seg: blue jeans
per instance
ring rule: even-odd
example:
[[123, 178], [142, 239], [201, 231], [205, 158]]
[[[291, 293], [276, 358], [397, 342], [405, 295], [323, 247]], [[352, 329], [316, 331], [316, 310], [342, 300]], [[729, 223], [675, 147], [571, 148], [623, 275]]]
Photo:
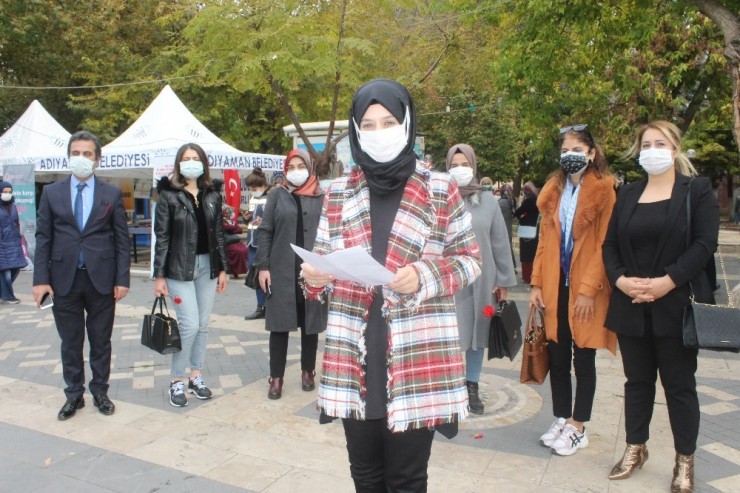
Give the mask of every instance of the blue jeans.
[[210, 279], [210, 258], [209, 254], [196, 255], [193, 281], [180, 281], [167, 278], [167, 284], [171, 299], [180, 298], [180, 303], [174, 303], [175, 310], [181, 337], [182, 351], [173, 354], [171, 373], [172, 378], [184, 379], [186, 365], [189, 361], [191, 371], [200, 370], [203, 366], [207, 347], [208, 331], [207, 327], [213, 306], [217, 285], [217, 279]]
[[17, 277], [19, 273], [20, 269], [8, 269], [0, 271], [0, 293], [2, 300], [11, 300], [15, 299], [15, 297], [12, 285], [14, 281]]
[[485, 349], [480, 347], [478, 350], [469, 349], [465, 352], [466, 360], [466, 380], [472, 382], [479, 382], [481, 371], [483, 364]]
[[[259, 288], [255, 290], [256, 294], [257, 302], [258, 306], [265, 306], [266, 296], [264, 291]], [[250, 245], [249, 247], [248, 266], [251, 270], [253, 263], [253, 261], [256, 256], [257, 248]]]

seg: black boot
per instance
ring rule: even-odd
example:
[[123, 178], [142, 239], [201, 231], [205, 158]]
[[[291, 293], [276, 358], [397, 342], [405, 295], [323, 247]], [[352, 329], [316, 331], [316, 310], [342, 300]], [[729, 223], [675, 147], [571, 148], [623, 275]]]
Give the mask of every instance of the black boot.
[[253, 313], [248, 315], [244, 317], [246, 321], [247, 320], [253, 320], [265, 318], [266, 309], [265, 305], [258, 305], [256, 309]]
[[478, 382], [466, 381], [469, 398], [469, 402], [470, 412], [476, 414], [484, 414], [484, 403], [480, 400], [478, 391], [479, 387]]

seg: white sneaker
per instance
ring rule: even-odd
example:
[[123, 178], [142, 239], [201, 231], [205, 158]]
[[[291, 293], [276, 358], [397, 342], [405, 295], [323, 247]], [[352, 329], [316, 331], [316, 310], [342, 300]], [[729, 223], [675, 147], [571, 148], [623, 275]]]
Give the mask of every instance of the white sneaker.
[[579, 449], [588, 447], [588, 439], [585, 427], [584, 427], [583, 432], [579, 432], [576, 427], [569, 423], [564, 426], [564, 428], [558, 439], [552, 444], [552, 449], [553, 453], [563, 456], [569, 456], [574, 454]]
[[565, 418], [557, 418], [552, 424], [546, 433], [541, 436], [539, 440], [541, 445], [550, 448], [555, 441], [561, 434], [566, 422]]

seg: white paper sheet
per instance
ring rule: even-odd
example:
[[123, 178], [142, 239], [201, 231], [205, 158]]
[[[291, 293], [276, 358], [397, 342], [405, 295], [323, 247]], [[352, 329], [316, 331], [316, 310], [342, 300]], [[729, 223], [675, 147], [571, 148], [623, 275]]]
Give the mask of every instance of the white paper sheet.
[[339, 280], [351, 281], [372, 286], [388, 284], [395, 278], [394, 274], [379, 263], [360, 246], [338, 251], [322, 256], [308, 251], [295, 245], [291, 244], [291, 246], [298, 256], [314, 268], [326, 274], [330, 274]]

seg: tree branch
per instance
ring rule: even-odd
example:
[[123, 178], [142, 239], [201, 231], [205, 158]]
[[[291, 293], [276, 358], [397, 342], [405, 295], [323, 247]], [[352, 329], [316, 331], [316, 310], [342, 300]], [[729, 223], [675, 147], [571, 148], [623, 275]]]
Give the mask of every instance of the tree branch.
[[701, 77], [699, 84], [694, 93], [685, 111], [680, 115], [682, 120], [678, 126], [684, 134], [689, 127], [705, 100], [706, 94], [710, 84], [709, 83], [708, 77]]
[[335, 125], [340, 87], [341, 71], [340, 73], [342, 43], [344, 35], [344, 30], [347, 4], [349, 0], [343, 0], [339, 26], [336, 54], [336, 63], [335, 82], [333, 94], [332, 105], [329, 126], [327, 133], [326, 141], [320, 162], [316, 164], [322, 169], [318, 169], [320, 175], [326, 175], [330, 170], [330, 157], [334, 145], [332, 139]]
[[314, 160], [317, 160], [319, 154], [311, 143], [296, 114], [286, 96], [280, 83], [274, 79], [269, 70], [269, 68], [263, 65], [263, 67], [266, 72], [268, 80], [273, 91], [277, 96], [287, 114], [294, 125], [299, 135], [305, 144], [309, 153]]

